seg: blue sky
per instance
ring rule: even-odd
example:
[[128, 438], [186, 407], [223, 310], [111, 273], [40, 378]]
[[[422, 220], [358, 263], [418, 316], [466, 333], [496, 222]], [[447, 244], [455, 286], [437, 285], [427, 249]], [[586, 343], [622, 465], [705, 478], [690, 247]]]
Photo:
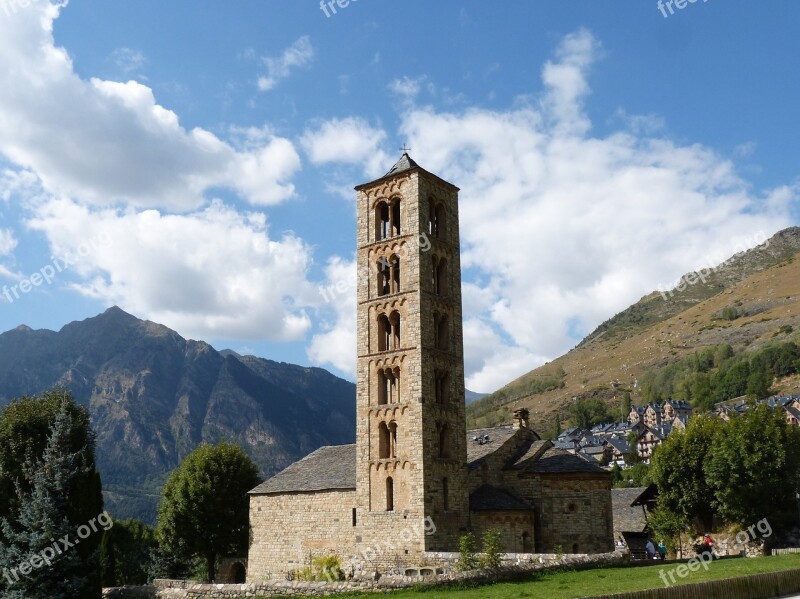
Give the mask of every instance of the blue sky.
[[663, 11], [651, 0], [615, 5], [588, 0], [490, 3], [356, 0], [329, 16], [312, 0], [270, 0], [224, 3], [85, 1], [56, 6], [45, 0], [0, 0], [0, 286], [0, 331], [24, 325], [54, 329], [114, 306], [225, 348], [290, 362], [319, 365], [352, 379], [354, 360], [354, 289], [326, 300], [319, 289], [352, 278], [355, 237], [354, 186], [385, 173], [407, 143], [419, 164], [460, 186], [467, 386], [488, 392], [569, 349], [598, 324], [657, 287], [668, 288], [683, 272], [717, 263], [741, 248], [756, 246], [780, 229], [800, 222], [800, 84], [796, 75], [800, 44], [794, 28], [800, 9], [794, 2], [699, 1]]

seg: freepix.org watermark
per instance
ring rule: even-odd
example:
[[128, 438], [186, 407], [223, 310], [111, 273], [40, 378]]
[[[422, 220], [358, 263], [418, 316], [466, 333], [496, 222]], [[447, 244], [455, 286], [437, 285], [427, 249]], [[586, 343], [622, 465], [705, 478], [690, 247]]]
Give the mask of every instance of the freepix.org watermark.
[[706, 266], [695, 272], [684, 276], [674, 283], [668, 291], [662, 283], [657, 289], [665, 301], [673, 297], [676, 292], [681, 292], [694, 285], [699, 282], [706, 283], [711, 274], [725, 267], [738, 257], [744, 253], [750, 248], [758, 250], [763, 250], [768, 248], [770, 244], [769, 239], [763, 232], [759, 231], [750, 238], [741, 240], [732, 250], [736, 253], [725, 261], [721, 254], [707, 255], [703, 261], [706, 265], [716, 264], [716, 266]]
[[320, 0], [320, 8], [325, 14], [327, 18], [337, 14], [337, 7], [341, 9], [347, 8], [352, 2], [356, 2], [358, 0]]
[[[663, 14], [664, 18], [668, 18], [669, 16], [674, 15], [676, 10], [684, 10], [688, 5], [698, 3], [701, 0], [658, 0], [657, 5], [658, 10]], [[707, 3], [709, 0], [702, 0], [703, 3]]]
[[24, 9], [38, 2], [40, 0], [0, 0], [0, 7], [5, 16], [9, 17], [17, 13], [20, 9]]
[[[369, 264], [351, 273], [349, 277], [341, 279], [334, 284], [323, 286], [319, 286], [319, 292], [325, 302], [330, 303], [339, 295], [349, 294], [355, 289], [359, 280], [369, 279], [373, 267]], [[424, 253], [429, 252], [432, 247], [431, 240], [426, 233], [421, 233], [415, 239], [408, 243], [402, 245], [399, 251], [394, 254], [403, 262], [408, 257], [411, 250], [410, 245], [416, 243], [416, 246]], [[382, 258], [378, 263], [385, 269], [390, 268], [391, 264], [387, 258]]]
[[58, 274], [67, 270], [92, 252], [111, 245], [111, 238], [107, 233], [103, 232], [92, 238], [79, 244], [74, 253], [69, 251], [58, 257], [51, 256], [52, 261], [11, 287], [4, 285], [1, 294], [9, 304], [21, 298], [21, 294], [27, 294], [34, 288], [46, 284], [52, 284]]
[[37, 553], [31, 555], [16, 567], [10, 570], [4, 568], [3, 575], [10, 586], [20, 581], [20, 576], [27, 576], [44, 567], [50, 567], [62, 555], [79, 544], [83, 540], [89, 538], [93, 533], [97, 533], [100, 527], [104, 531], [110, 530], [113, 526], [113, 521], [108, 512], [104, 512], [98, 516], [92, 519], [86, 524], [79, 526], [76, 531], [76, 538], [71, 538], [69, 534], [59, 539], [50, 539], [51, 544], [45, 547]]

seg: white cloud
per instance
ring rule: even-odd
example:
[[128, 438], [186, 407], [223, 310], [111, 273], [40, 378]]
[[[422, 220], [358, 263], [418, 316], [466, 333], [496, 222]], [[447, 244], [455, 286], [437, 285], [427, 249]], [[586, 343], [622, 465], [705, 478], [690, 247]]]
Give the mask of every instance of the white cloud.
[[322, 324], [323, 331], [313, 336], [307, 350], [308, 357], [314, 364], [330, 364], [345, 373], [355, 377], [356, 355], [356, 261], [347, 261], [338, 257], [331, 258], [326, 268], [326, 280], [322, 293], [327, 307], [332, 313], [332, 319]]
[[387, 136], [383, 130], [373, 127], [364, 119], [351, 117], [343, 119], [333, 119], [316, 123], [314, 129], [307, 129], [301, 139], [301, 144], [308, 155], [312, 163], [317, 164], [339, 163], [363, 166], [365, 175], [375, 177], [384, 174], [391, 165], [391, 158], [380, 148]]
[[64, 49], [55, 46], [52, 29], [61, 8], [42, 0], [0, 20], [0, 56], [15, 67], [0, 70], [0, 154], [16, 165], [37, 175], [48, 192], [99, 205], [131, 204], [140, 207], [156, 207], [172, 210], [191, 210], [205, 203], [204, 195], [212, 187], [230, 187], [254, 204], [266, 205], [280, 202], [295, 194], [290, 179], [300, 167], [299, 157], [290, 141], [276, 137], [263, 140], [260, 146], [239, 152], [207, 130], [196, 128], [188, 131], [181, 126], [177, 114], [158, 104], [151, 89], [133, 80], [126, 83], [96, 79], [84, 80], [74, 72], [71, 60]]
[[[167, 215], [154, 210], [93, 210], [70, 201], [54, 199], [39, 207], [28, 226], [47, 235], [53, 255], [83, 255], [72, 268], [82, 281], [74, 285], [75, 291], [109, 305], [115, 304], [137, 315], [166, 325], [186, 336], [200, 339], [217, 338], [302, 340], [312, 325], [306, 309], [320, 301], [316, 290], [306, 279], [312, 250], [295, 236], [288, 234], [277, 240], [270, 239], [265, 216], [260, 213], [240, 214], [217, 200], [201, 211], [179, 215]], [[81, 243], [92, 246], [92, 252], [79, 252]], [[96, 240], [111, 240], [107, 244]]]
[[128, 74], [137, 73], [143, 68], [147, 61], [145, 56], [141, 51], [125, 47], [115, 49], [110, 55], [109, 58], [121, 72]]
[[0, 256], [7, 256], [11, 254], [16, 247], [18, 242], [12, 230], [10, 229], [0, 229]]
[[306, 65], [312, 61], [315, 55], [315, 51], [311, 43], [309, 36], [303, 36], [298, 39], [278, 57], [264, 57], [263, 60], [267, 70], [267, 74], [259, 78], [258, 82], [258, 86], [261, 91], [268, 91], [272, 89], [282, 80], [286, 78], [290, 75], [292, 70]]
[[[442, 112], [432, 108], [408, 110], [402, 116], [401, 134], [412, 143], [415, 159], [425, 168], [460, 186], [462, 265], [468, 274], [464, 286], [464, 324], [467, 388], [490, 392], [533, 368], [564, 353], [600, 323], [663, 284], [704, 265], [710, 255], [730, 256], [742, 241], [755, 245], [761, 232], [770, 234], [791, 224], [790, 207], [800, 200], [800, 186], [782, 187], [757, 194], [729, 160], [701, 144], [685, 145], [670, 140], [663, 132], [663, 122], [657, 115], [629, 116], [622, 111], [612, 116], [623, 117], [620, 129], [602, 137], [591, 136], [592, 123], [584, 107], [589, 94], [588, 71], [602, 48], [589, 32], [581, 30], [566, 37], [541, 73], [545, 88], [538, 96], [520, 100], [509, 110], [468, 109], [458, 112]], [[350, 311], [329, 327], [343, 337], [356, 328]], [[318, 351], [311, 355], [321, 362], [333, 363], [334, 353]]]

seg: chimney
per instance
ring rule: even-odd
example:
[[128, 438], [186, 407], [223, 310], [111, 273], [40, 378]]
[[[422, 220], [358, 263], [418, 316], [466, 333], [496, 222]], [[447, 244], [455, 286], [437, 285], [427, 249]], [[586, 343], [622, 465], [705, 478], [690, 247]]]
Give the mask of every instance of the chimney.
[[529, 428], [529, 409], [521, 408], [514, 411], [515, 428], [521, 429], [522, 428]]

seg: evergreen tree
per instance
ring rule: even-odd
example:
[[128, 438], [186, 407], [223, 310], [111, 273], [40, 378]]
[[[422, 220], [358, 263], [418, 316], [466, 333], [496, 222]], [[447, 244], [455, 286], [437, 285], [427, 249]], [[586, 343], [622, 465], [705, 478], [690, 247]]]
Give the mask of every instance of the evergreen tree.
[[[84, 467], [73, 477], [69, 486], [65, 491], [68, 518], [73, 530], [89, 522], [103, 512], [102, 486], [95, 464], [95, 436], [91, 428], [89, 413], [85, 406], [79, 406], [67, 390], [56, 389], [35, 397], [26, 397], [12, 401], [0, 412], [0, 519], [5, 518], [13, 523], [17, 521], [22, 505], [20, 497], [27, 497], [33, 487], [33, 481], [26, 470], [26, 465], [30, 462], [35, 464], [41, 459], [49, 442], [53, 426], [59, 414], [64, 410], [70, 419], [70, 428], [65, 444], [65, 451], [69, 453], [79, 453]], [[97, 560], [102, 534], [93, 534], [72, 549], [80, 556], [86, 576], [99, 596], [101, 586]]]
[[73, 422], [65, 401], [56, 417], [42, 457], [38, 461], [27, 460], [24, 471], [31, 490], [25, 490], [21, 484], [17, 484], [17, 494], [21, 506], [14, 525], [5, 517], [1, 525], [4, 541], [0, 547], [0, 561], [5, 589], [2, 597], [9, 599], [96, 599], [100, 595], [87, 578], [80, 554], [68, 544], [77, 541], [68, 514], [67, 494], [75, 478], [87, 470], [80, 452], [70, 452], [70, 438], [73, 428]]

